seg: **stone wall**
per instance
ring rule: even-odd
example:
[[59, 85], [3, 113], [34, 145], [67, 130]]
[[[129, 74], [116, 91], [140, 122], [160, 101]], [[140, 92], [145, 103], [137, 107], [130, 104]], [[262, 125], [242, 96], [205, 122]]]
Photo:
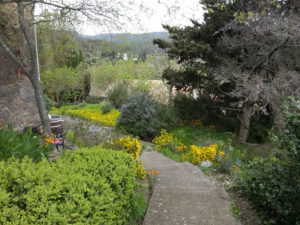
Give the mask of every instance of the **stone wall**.
[[[23, 74], [18, 79], [18, 68], [14, 62], [9, 58], [4, 51], [0, 47], [0, 127], [6, 124], [12, 124], [15, 130], [21, 130], [25, 127], [30, 126], [38, 126], [41, 124], [35, 100], [34, 90], [29, 79]], [[14, 43], [9, 45], [15, 55], [21, 47], [23, 48], [23, 56], [29, 64], [28, 53], [26, 55], [27, 49], [16, 19], [16, 14], [6, 14], [2, 11], [0, 21], [0, 32], [2, 38], [6, 38], [11, 33], [11, 41], [6, 39], [7, 43]], [[0, 10], [4, 10], [7, 12], [14, 12], [16, 4], [4, 4]], [[14, 22], [8, 25], [7, 21]], [[6, 36], [3, 36], [4, 33]]]

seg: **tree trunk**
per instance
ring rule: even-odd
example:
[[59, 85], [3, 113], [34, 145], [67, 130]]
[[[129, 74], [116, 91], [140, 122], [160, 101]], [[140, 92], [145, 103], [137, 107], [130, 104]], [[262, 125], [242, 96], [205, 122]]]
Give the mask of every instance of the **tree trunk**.
[[242, 116], [240, 120], [241, 124], [240, 125], [239, 139], [240, 143], [245, 143], [247, 140], [249, 133], [250, 125], [253, 109], [253, 103], [249, 102], [245, 102], [243, 108], [242, 112]]
[[278, 132], [282, 132], [285, 128], [285, 123], [280, 112], [280, 110], [276, 107], [278, 109], [273, 109], [273, 113], [274, 119], [273, 119], [276, 129], [277, 127]]
[[55, 93], [56, 99], [55, 98], [56, 101], [58, 106], [60, 106], [59, 92], [57, 92]]
[[41, 121], [44, 131], [44, 133], [49, 134], [51, 133], [50, 118], [49, 120], [48, 114], [48, 110], [47, 112], [45, 101], [43, 97], [43, 91], [39, 79], [38, 81], [38, 76], [39, 75], [35, 74], [30, 78], [35, 94], [36, 102], [40, 117]]

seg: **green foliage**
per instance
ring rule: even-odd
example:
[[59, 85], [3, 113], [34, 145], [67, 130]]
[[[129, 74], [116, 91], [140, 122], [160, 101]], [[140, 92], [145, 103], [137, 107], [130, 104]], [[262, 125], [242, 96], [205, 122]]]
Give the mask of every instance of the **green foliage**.
[[108, 101], [105, 101], [102, 106], [103, 107], [101, 107], [104, 114], [108, 113], [114, 108], [112, 104]]
[[121, 115], [118, 119], [117, 126], [122, 127], [127, 131], [142, 138], [150, 138], [158, 135], [161, 129], [166, 128], [174, 124], [174, 114], [166, 107], [154, 101], [152, 97], [148, 92], [144, 92], [134, 94], [129, 98], [128, 103], [123, 105], [120, 111]]
[[43, 158], [48, 156], [53, 150], [53, 146], [46, 146], [40, 143], [40, 137], [34, 137], [30, 130], [23, 134], [18, 132], [14, 132], [11, 125], [6, 127], [3, 127], [0, 131], [0, 160], [6, 160], [12, 156], [18, 159], [23, 159], [26, 155], [30, 158], [35, 162], [39, 161]]
[[45, 11], [39, 16], [43, 17], [43, 23], [38, 23], [37, 28], [37, 33], [39, 53], [39, 59], [41, 66], [41, 71], [43, 72], [46, 70], [55, 68], [60, 67], [66, 67], [74, 69], [83, 61], [83, 57], [82, 52], [79, 48], [79, 44], [75, 35], [74, 34], [73, 26], [77, 21], [73, 20], [71, 24], [67, 17], [62, 16], [57, 10], [51, 11], [53, 12]]
[[150, 80], [158, 77], [156, 67], [150, 62], [137, 62], [137, 63], [132, 60], [122, 61], [124, 60], [119, 60], [114, 63], [110, 62], [102, 62], [101, 65], [92, 67], [89, 69], [92, 75], [92, 81], [93, 85], [99, 88], [104, 91], [112, 85], [115, 81], [122, 79], [146, 79]]
[[94, 123], [86, 121], [79, 120], [74, 124], [72, 126], [68, 131], [66, 135], [66, 140], [67, 138], [70, 143], [74, 144], [79, 147], [92, 147], [101, 145], [105, 148], [111, 149], [115, 149], [108, 145], [103, 145], [104, 142], [105, 144], [108, 140], [113, 139], [120, 139], [121, 135], [121, 134], [117, 132], [119, 131], [113, 130], [106, 131], [101, 129], [107, 129], [105, 128], [100, 128], [98, 129], [94, 127]]
[[273, 118], [269, 115], [265, 115], [262, 113], [256, 113], [252, 118], [249, 132], [249, 136], [248, 138], [249, 142], [262, 143], [268, 141], [269, 133], [272, 127], [273, 123], [272, 124]]
[[70, 67], [75, 69], [76, 67], [80, 65], [80, 64], [83, 60], [83, 58], [81, 50], [80, 49], [79, 53], [75, 51], [72, 51], [66, 56], [65, 61], [61, 62], [59, 66], [63, 66]]
[[231, 205], [232, 212], [235, 217], [240, 220], [241, 218], [242, 213], [241, 212], [237, 205], [236, 206], [235, 202], [232, 202]]
[[94, 96], [90, 96], [90, 95], [86, 97], [85, 100], [87, 103], [92, 104], [96, 104], [101, 102], [102, 100], [102, 98], [100, 97]]
[[133, 207], [133, 200], [135, 184], [135, 169], [134, 160], [126, 153], [103, 149], [98, 147], [90, 149], [82, 149], [78, 150], [74, 153], [67, 153], [55, 162], [49, 163], [45, 159], [36, 164], [26, 157], [21, 163], [13, 158], [0, 162], [0, 168], [1, 172], [0, 177], [0, 224], [109, 224], [113, 225], [118, 224], [126, 224]]
[[[226, 11], [219, 8], [214, 0], [205, 0], [201, 2], [205, 7], [211, 9], [204, 14], [204, 22], [200, 23], [196, 21], [192, 21], [192, 26], [188, 26], [183, 28], [166, 26], [163, 27], [170, 33], [170, 41], [159, 39], [154, 39], [154, 44], [157, 44], [160, 48], [165, 49], [170, 59], [178, 59], [179, 64], [183, 63], [185, 64], [184, 68], [180, 70], [171, 71], [167, 69], [164, 77], [171, 83], [177, 87], [181, 88], [185, 86], [198, 88], [211, 82], [210, 75], [212, 75], [212, 68], [218, 65], [222, 61], [225, 54], [224, 49], [220, 41], [222, 37], [222, 32], [219, 32], [226, 24], [234, 19], [233, 14], [240, 2], [238, 1], [230, 1], [226, 3]], [[199, 63], [198, 59], [204, 60], [205, 64]], [[172, 74], [169, 77], [168, 74]]]
[[65, 67], [58, 68], [51, 70], [47, 70], [41, 73], [42, 84], [48, 96], [56, 101], [60, 105], [73, 102], [84, 99], [89, 93], [91, 87], [90, 80], [90, 75], [88, 72], [77, 69], [75, 70], [71, 68]]
[[81, 89], [83, 92], [83, 98], [84, 98], [89, 95], [91, 88], [91, 74], [89, 72], [85, 71], [81, 71], [82, 77], [80, 83], [82, 84]]
[[203, 115], [203, 113], [208, 112], [207, 108], [209, 104], [200, 104], [200, 102], [191, 96], [178, 93], [175, 97], [173, 101], [174, 103], [174, 108], [176, 113], [180, 119], [185, 120], [192, 121], [190, 120], [200, 119]]
[[56, 100], [59, 105], [60, 101], [63, 96], [61, 96], [63, 92], [66, 92], [65, 96], [71, 91], [75, 89], [80, 78], [79, 74], [74, 70], [66, 67], [62, 68], [57, 68], [53, 70], [47, 70], [41, 73], [41, 78], [42, 84], [49, 96]]
[[113, 65], [109, 62], [103, 62], [100, 66], [96, 67], [90, 67], [89, 71], [91, 72], [92, 82], [93, 85], [101, 89], [101, 90], [105, 90], [110, 87], [110, 85], [114, 83], [114, 82], [118, 77], [114, 69]]
[[162, 154], [171, 159], [177, 162], [182, 162], [182, 158], [180, 154], [176, 153], [169, 148], [163, 148], [161, 152]]
[[[145, 198], [144, 193], [138, 193], [134, 195], [132, 199], [132, 204], [130, 220], [132, 220], [138, 222], [142, 222], [147, 209], [147, 206]], [[130, 224], [132, 224], [131, 222]]]
[[[283, 30], [286, 25], [280, 28], [274, 21], [281, 17], [285, 21], [284, 17], [290, 16], [292, 1], [263, 1], [237, 0], [231, 1], [203, 0], [201, 2], [206, 10], [203, 22], [192, 21], [192, 25], [182, 28], [178, 27], [164, 26], [170, 35], [170, 40], [155, 39], [153, 43], [165, 50], [168, 55], [169, 59], [177, 60], [181, 67], [177, 69], [166, 68], [163, 73], [163, 77], [169, 85], [175, 86], [177, 89], [189, 91], [193, 89], [199, 91], [200, 99], [199, 103], [207, 103], [200, 104], [201, 112], [197, 115], [193, 115], [198, 110], [192, 110], [187, 103], [186, 108], [187, 116], [201, 116], [200, 120], [207, 121], [202, 115], [208, 114], [208, 119], [216, 117], [218, 121], [214, 121], [217, 128], [219, 124], [224, 128], [232, 132], [236, 130], [236, 125], [239, 121], [237, 112], [240, 110], [239, 103], [245, 100], [249, 101], [249, 96], [255, 96], [259, 91], [255, 90], [256, 86], [249, 88], [250, 81], [253, 77], [253, 67], [258, 70], [257, 76], [263, 79], [267, 76], [278, 77], [281, 65], [288, 65], [289, 70], [296, 69], [298, 51], [284, 48], [281, 52], [281, 46], [274, 43], [281, 43], [282, 39], [277, 35], [264, 35], [271, 30]], [[264, 127], [257, 123], [251, 127], [250, 138], [254, 141], [263, 142], [267, 132], [265, 128], [269, 128], [269, 124]], [[258, 49], [275, 49], [281, 57], [279, 61], [273, 53], [267, 61], [259, 54]], [[258, 97], [254, 97], [252, 101], [262, 107], [267, 104], [268, 95]], [[274, 9], [274, 2], [280, 3], [280, 7], [286, 5], [286, 9]], [[252, 27], [261, 27], [267, 31], [253, 30]], [[184, 107], [180, 107], [180, 115], [185, 116]], [[270, 17], [261, 16], [257, 14], [265, 15], [268, 10]], [[249, 43], [249, 36], [257, 38]], [[241, 77], [247, 77], [246, 82], [241, 82]], [[266, 11], [267, 4], [272, 6]], [[264, 68], [275, 68], [271, 71]], [[273, 82], [270, 86], [276, 87]]]
[[233, 139], [234, 137], [233, 133], [227, 132], [220, 132], [213, 128], [195, 128], [189, 125], [186, 125], [172, 130], [172, 135], [182, 141], [185, 145], [198, 145], [203, 146], [210, 145], [216, 143], [226, 143], [228, 139]]
[[276, 224], [299, 224], [300, 218], [300, 198], [299, 194], [300, 190], [299, 176], [300, 160], [300, 103], [291, 98], [283, 105], [283, 113], [286, 124], [286, 128], [283, 133], [279, 136], [279, 140], [281, 151], [270, 158], [262, 159], [256, 159], [248, 165], [242, 170], [240, 179], [238, 181], [238, 187], [242, 189], [255, 204], [259, 210], [265, 217], [265, 223]]
[[89, 126], [93, 126], [92, 125], [90, 122], [84, 121], [78, 121], [80, 122], [76, 122], [72, 127], [72, 131], [71, 129], [67, 134], [66, 138], [72, 143], [79, 147], [91, 147], [96, 146], [105, 141], [105, 137], [104, 137], [97, 132], [94, 132], [90, 131]]
[[234, 132], [237, 126], [238, 122], [235, 118], [235, 114], [231, 112], [227, 112], [226, 117], [221, 110], [222, 106], [222, 102], [215, 102], [211, 97], [201, 96], [199, 98], [195, 99], [191, 96], [178, 93], [174, 99], [174, 109], [178, 117], [182, 120], [186, 120], [188, 121], [200, 119], [206, 127], [207, 125], [214, 124], [217, 129], [225, 131]]
[[129, 83], [127, 80], [123, 80], [118, 82], [108, 91], [107, 95], [107, 99], [110, 101], [113, 106], [119, 109], [122, 105], [128, 101], [129, 91], [128, 92], [129, 87]]
[[44, 94], [43, 96], [46, 104], [46, 108], [49, 112], [54, 105], [54, 101], [50, 98], [49, 97], [48, 95]]
[[125, 33], [117, 34], [100, 34], [91, 38], [83, 36], [83, 37], [79, 39], [79, 42], [84, 54], [84, 58], [86, 63], [90, 65], [93, 65], [101, 63], [105, 60], [106, 61], [114, 62], [121, 59], [124, 55], [125, 52], [129, 59], [136, 58], [144, 52], [145, 55], [145, 52], [148, 60], [149, 54], [154, 55], [163, 55], [163, 51], [155, 48], [153, 48], [152, 42], [153, 38], [157, 38], [158, 37], [164, 39], [168, 38], [168, 32], [154, 32], [156, 33], [134, 34]]
[[131, 157], [135, 160], [136, 170], [136, 174], [137, 178], [141, 179], [145, 179], [146, 177], [146, 172], [143, 165], [143, 162], [140, 161], [139, 158], [141, 150], [141, 146], [139, 140], [136, 138], [131, 138], [130, 136], [126, 136], [128, 137], [117, 139], [115, 139], [115, 140], [111, 142], [107, 142], [103, 143], [103, 146], [106, 148], [124, 151], [131, 155]]
[[[213, 144], [218, 144], [218, 150], [223, 151], [225, 154], [219, 162], [215, 168], [218, 172], [225, 173], [232, 173], [235, 164], [238, 168], [242, 168], [244, 164], [247, 164], [255, 158], [267, 157], [273, 153], [276, 146], [274, 144], [256, 145], [243, 145], [235, 143], [231, 143], [235, 136], [232, 132], [220, 132], [214, 128], [200, 127], [194, 127], [190, 125], [184, 125], [184, 126], [174, 129], [171, 132], [172, 136], [187, 146], [195, 145], [200, 146], [205, 146]], [[183, 153], [186, 152], [184, 148], [184, 152], [173, 151], [173, 154]]]
[[243, 148], [233, 148], [231, 145], [231, 139], [229, 139], [225, 142], [227, 143], [221, 142], [220, 141], [219, 146], [225, 154], [219, 164], [218, 171], [222, 173], [227, 173], [229, 174], [233, 169], [237, 170], [242, 167], [243, 163], [247, 163], [248, 162], [247, 157], [248, 152]]

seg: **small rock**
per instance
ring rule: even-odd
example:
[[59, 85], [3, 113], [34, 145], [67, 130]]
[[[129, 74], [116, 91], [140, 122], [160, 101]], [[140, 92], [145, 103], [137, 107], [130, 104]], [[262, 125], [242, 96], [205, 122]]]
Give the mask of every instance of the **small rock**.
[[205, 161], [201, 161], [200, 165], [203, 167], [210, 167], [214, 164], [212, 163], [208, 160], [203, 160]]

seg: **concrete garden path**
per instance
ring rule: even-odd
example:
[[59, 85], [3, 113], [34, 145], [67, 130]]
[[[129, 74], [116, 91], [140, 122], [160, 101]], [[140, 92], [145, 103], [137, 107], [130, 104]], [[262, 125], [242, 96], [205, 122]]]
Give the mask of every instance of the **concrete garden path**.
[[153, 192], [144, 221], [144, 225], [240, 225], [240, 223], [231, 213], [231, 202], [226, 192], [223, 188], [217, 186], [207, 178], [205, 178], [203, 172], [197, 167], [187, 162], [179, 163], [172, 160], [157, 152], [144, 150], [140, 158], [144, 163], [145, 169], [151, 169], [159, 170], [159, 174], [155, 183]]
[[[145, 169], [149, 170], [152, 169], [159, 170], [159, 174], [155, 183], [153, 192], [144, 221], [144, 225], [240, 225], [240, 223], [231, 213], [231, 202], [224, 188], [219, 187], [206, 177], [205, 179], [203, 172], [197, 167], [187, 162], [181, 163], [176, 162], [153, 150], [155, 145], [141, 141], [143, 149], [140, 159], [144, 164]], [[89, 129], [100, 134], [109, 136], [113, 129], [104, 129], [100, 126], [94, 125]], [[63, 116], [65, 128], [70, 128], [76, 124], [79, 120], [67, 116]]]

